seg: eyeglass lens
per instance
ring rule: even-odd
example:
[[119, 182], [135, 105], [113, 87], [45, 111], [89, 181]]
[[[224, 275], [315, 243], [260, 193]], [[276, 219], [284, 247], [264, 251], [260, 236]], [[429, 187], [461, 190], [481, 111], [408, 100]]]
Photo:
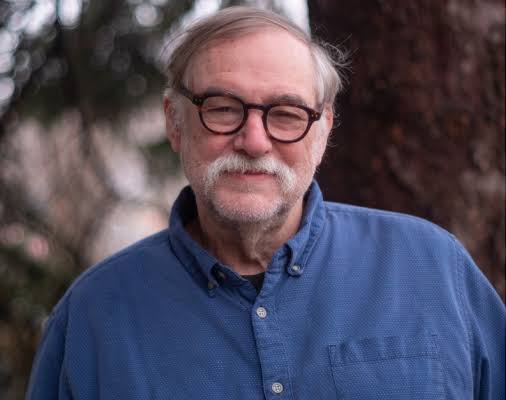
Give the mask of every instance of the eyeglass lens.
[[[237, 99], [225, 96], [212, 96], [205, 99], [201, 107], [201, 111], [202, 119], [207, 128], [214, 132], [226, 134], [234, 131], [243, 123], [244, 119], [245, 108], [244, 104]], [[267, 129], [270, 135], [281, 140], [293, 140], [304, 134], [309, 123], [309, 114], [304, 110], [295, 106], [287, 105], [279, 105], [269, 109], [266, 117]]]

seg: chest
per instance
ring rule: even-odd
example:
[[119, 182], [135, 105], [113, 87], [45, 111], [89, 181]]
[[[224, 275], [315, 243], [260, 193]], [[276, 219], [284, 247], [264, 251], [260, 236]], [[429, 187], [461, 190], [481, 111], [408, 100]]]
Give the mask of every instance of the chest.
[[348, 274], [342, 266], [335, 273], [335, 265], [325, 265], [330, 271], [307, 270], [301, 277], [274, 277], [266, 275], [265, 288], [253, 301], [242, 293], [246, 288], [222, 286], [211, 296], [200, 288], [187, 288], [178, 292], [167, 293], [156, 288], [129, 295], [114, 296], [71, 321], [66, 347], [69, 382], [80, 393], [85, 385], [92, 392], [88, 398], [197, 399], [428, 399], [465, 398], [465, 381], [469, 378], [464, 346], [451, 332], [459, 319], [452, 320], [453, 314], [439, 312], [435, 299], [400, 282], [379, 284], [356, 273]]

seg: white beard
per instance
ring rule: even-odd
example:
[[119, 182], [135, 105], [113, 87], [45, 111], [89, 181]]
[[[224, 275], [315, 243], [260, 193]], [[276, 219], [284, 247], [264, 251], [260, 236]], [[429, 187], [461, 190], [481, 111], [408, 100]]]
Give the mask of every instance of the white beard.
[[[252, 223], [258, 223], [274, 219], [287, 213], [293, 204], [286, 198], [293, 192], [297, 182], [297, 176], [295, 171], [273, 157], [267, 156], [262, 158], [254, 159], [234, 153], [223, 156], [215, 160], [208, 166], [204, 179], [204, 197], [208, 206], [213, 210], [214, 214], [222, 219], [230, 222], [251, 224]], [[233, 202], [221, 201], [214, 191], [215, 186], [222, 174], [233, 172], [241, 173], [252, 172], [261, 172], [275, 176], [279, 184], [280, 190], [280, 195], [277, 200], [261, 207], [255, 200], [255, 187], [250, 189], [244, 186], [243, 190], [251, 196], [253, 205], [257, 205], [257, 207], [243, 207]]]

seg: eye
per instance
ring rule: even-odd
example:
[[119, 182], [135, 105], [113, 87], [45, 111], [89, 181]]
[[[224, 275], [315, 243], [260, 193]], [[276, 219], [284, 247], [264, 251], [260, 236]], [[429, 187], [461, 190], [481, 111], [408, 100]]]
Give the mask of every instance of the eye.
[[277, 111], [273, 113], [271, 113], [271, 117], [275, 118], [288, 119], [300, 119], [301, 117], [301, 116], [295, 113], [288, 112], [284, 111]]
[[202, 111], [206, 113], [215, 114], [238, 114], [243, 112], [243, 108], [241, 103], [236, 100], [236, 99], [224, 96], [213, 96], [208, 98], [207, 98], [202, 106]]
[[278, 106], [271, 109], [269, 113], [269, 118], [272, 118], [276, 120], [283, 121], [302, 121], [307, 120], [307, 113], [303, 110], [297, 107], [291, 106]]
[[224, 106], [216, 106], [214, 107], [209, 107], [205, 109], [205, 112], [214, 113], [218, 114], [219, 113], [234, 113], [241, 112], [241, 109], [236, 108], [238, 107]]

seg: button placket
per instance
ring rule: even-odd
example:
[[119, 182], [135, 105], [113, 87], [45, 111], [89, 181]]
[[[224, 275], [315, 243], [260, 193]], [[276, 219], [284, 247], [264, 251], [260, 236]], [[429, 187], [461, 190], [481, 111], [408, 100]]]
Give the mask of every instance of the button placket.
[[252, 314], [252, 321], [259, 359], [262, 369], [265, 398], [271, 400], [284, 398], [288, 399], [292, 399], [289, 370], [284, 340], [279, 330], [274, 306], [269, 302], [269, 298], [264, 297], [254, 306]]

